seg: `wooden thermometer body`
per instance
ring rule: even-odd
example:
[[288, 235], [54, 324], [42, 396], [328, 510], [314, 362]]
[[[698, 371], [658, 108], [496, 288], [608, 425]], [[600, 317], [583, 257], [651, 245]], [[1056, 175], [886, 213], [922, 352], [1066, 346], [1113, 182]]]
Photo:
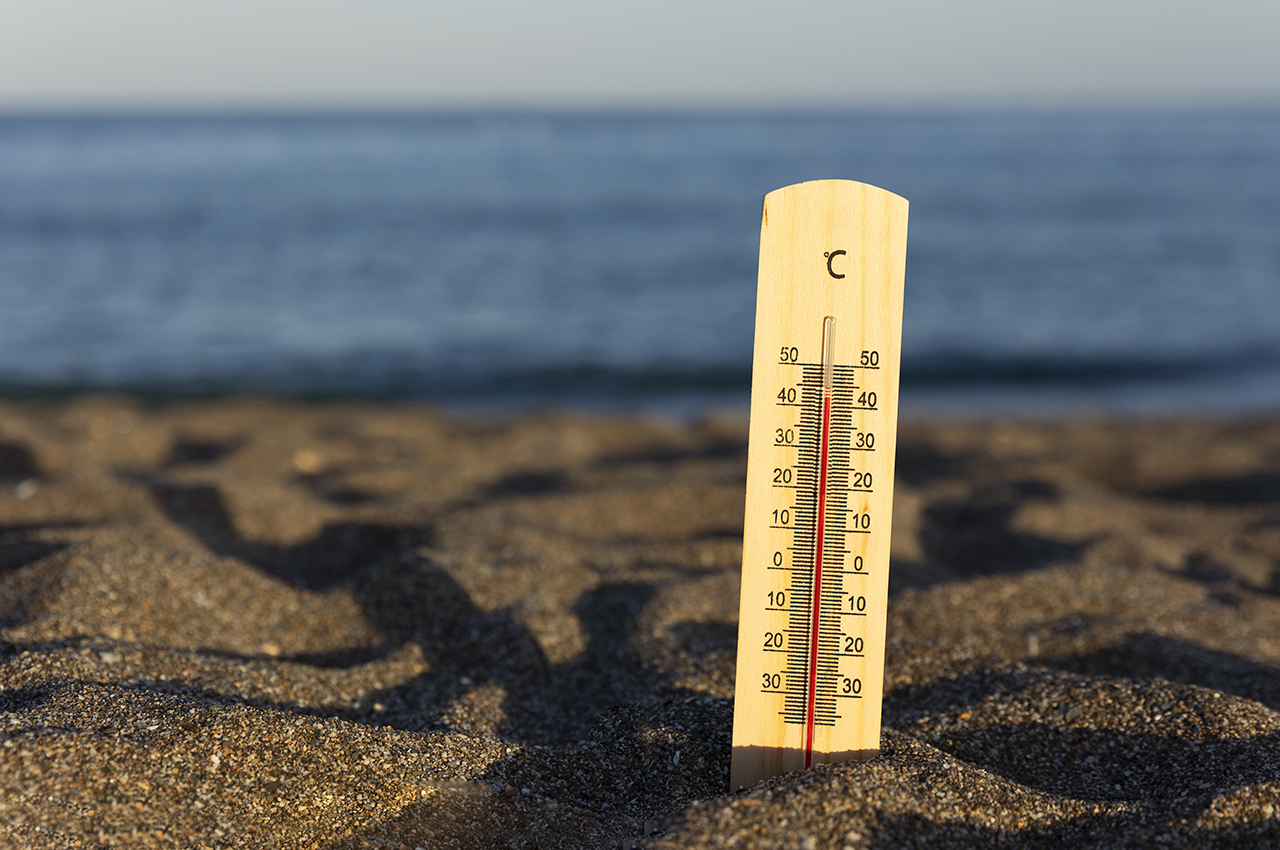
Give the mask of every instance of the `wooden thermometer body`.
[[853, 181], [827, 180], [796, 184], [772, 192], [764, 198], [758, 281], [731, 778], [731, 789], [814, 764], [874, 757], [879, 747], [908, 203], [901, 196]]

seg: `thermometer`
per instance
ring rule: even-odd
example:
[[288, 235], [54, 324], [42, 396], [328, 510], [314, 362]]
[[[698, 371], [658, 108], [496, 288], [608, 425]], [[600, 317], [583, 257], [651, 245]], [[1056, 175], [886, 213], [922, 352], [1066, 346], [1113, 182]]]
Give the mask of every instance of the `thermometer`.
[[731, 788], [751, 785], [770, 776], [823, 763], [872, 758], [879, 747], [908, 201], [885, 190], [853, 181], [825, 180], [787, 186], [764, 196], [754, 351], [731, 776]]

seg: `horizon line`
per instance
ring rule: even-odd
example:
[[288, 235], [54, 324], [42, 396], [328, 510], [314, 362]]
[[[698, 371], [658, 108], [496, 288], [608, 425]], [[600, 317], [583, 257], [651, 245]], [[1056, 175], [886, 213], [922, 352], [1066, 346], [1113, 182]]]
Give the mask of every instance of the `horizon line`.
[[973, 114], [977, 113], [1072, 114], [1268, 113], [1280, 110], [1280, 93], [1266, 98], [1033, 99], [1026, 98], [876, 99], [839, 101], [676, 101], [501, 101], [245, 100], [175, 101], [170, 100], [37, 102], [0, 100], [0, 118], [266, 116], [330, 116], [495, 115], [720, 115], [765, 114], [809, 116], [827, 114]]

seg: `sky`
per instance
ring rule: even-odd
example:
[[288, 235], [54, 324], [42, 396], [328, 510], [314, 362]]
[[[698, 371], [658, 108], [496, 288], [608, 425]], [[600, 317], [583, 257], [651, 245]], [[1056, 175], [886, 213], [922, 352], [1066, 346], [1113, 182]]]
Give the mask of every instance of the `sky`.
[[1280, 105], [1280, 3], [1275, 0], [879, 0], [873, 4], [846, 0], [648, 0], [624, 4], [589, 0], [0, 0], [0, 110], [180, 108], [731, 107], [983, 106]]

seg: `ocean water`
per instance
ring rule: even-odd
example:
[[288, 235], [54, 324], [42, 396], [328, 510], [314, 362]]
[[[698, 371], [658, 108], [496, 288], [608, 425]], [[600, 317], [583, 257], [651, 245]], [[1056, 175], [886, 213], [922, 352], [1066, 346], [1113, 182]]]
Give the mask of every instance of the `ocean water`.
[[416, 398], [478, 410], [548, 405], [692, 412], [714, 405], [746, 409], [761, 195], [808, 178], [842, 177], [880, 185], [910, 200], [902, 397], [905, 411], [967, 413], [1249, 413], [1280, 410], [1280, 113], [1199, 113], [763, 114], [505, 114], [0, 117], [0, 396], [44, 396], [91, 390], [126, 391], [158, 399], [245, 391], [320, 397]]

